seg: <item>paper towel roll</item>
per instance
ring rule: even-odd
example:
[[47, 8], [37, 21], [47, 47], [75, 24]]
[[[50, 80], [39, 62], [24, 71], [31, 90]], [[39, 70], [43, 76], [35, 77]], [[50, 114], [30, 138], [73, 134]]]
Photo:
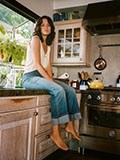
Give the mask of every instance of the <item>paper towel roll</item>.
[[69, 78], [69, 74], [67, 73], [65, 73], [58, 77], [59, 78], [64, 79], [68, 79]]

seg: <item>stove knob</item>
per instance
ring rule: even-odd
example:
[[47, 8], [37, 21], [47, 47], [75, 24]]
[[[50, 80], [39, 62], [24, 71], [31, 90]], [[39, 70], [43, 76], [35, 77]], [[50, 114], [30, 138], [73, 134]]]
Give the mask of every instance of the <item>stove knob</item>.
[[109, 133], [110, 138], [111, 137], [115, 137], [116, 135], [116, 134], [115, 130], [110, 130]]
[[101, 96], [99, 94], [97, 97], [97, 100], [101, 100]]
[[92, 99], [92, 96], [89, 94], [87, 98], [87, 99], [91, 100], [89, 99]]
[[118, 102], [120, 102], [120, 97], [117, 97], [116, 100]]
[[115, 97], [112, 97], [110, 100], [113, 102], [115, 102]]

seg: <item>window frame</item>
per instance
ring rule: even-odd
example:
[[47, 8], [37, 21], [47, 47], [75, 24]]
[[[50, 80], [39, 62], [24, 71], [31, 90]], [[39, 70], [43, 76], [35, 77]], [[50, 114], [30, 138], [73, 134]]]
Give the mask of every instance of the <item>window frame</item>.
[[26, 7], [21, 4], [15, 0], [8, 0], [10, 1], [6, 0], [0, 0], [1, 4], [2, 4], [9, 8], [18, 13], [24, 17], [35, 23], [36, 21], [40, 16], [35, 13]]

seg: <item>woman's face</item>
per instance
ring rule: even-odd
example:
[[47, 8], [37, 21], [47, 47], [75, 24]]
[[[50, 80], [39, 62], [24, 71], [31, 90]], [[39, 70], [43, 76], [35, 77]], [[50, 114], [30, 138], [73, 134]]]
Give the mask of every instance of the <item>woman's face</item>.
[[41, 32], [43, 36], [48, 36], [51, 32], [51, 26], [49, 24], [47, 19], [45, 17], [42, 21], [41, 28]]

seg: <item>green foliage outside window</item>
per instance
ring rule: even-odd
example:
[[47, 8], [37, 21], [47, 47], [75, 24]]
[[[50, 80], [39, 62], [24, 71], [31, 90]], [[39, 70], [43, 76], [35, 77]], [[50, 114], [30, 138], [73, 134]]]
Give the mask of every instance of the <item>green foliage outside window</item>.
[[[26, 52], [27, 46], [22, 44], [21, 45], [16, 42], [16, 40], [12, 40], [8, 38], [6, 39], [5, 37], [7, 36], [3, 35], [3, 31], [5, 31], [4, 27], [0, 27], [0, 33], [2, 36], [0, 38], [0, 60], [2, 60], [2, 62], [7, 63], [11, 62], [10, 61], [11, 56], [12, 58], [12, 63], [15, 65], [22, 65], [22, 64], [26, 57]], [[2, 26], [1, 24], [0, 26]]]
[[2, 62], [7, 63], [11, 62], [10, 61], [11, 56], [12, 58], [12, 63], [15, 65], [22, 65], [22, 63], [25, 59], [26, 55], [26, 46], [18, 45], [16, 41], [14, 40], [15, 41], [10, 41], [10, 39], [6, 39], [8, 40], [0, 40], [0, 54], [3, 54], [2, 59], [3, 57]]

